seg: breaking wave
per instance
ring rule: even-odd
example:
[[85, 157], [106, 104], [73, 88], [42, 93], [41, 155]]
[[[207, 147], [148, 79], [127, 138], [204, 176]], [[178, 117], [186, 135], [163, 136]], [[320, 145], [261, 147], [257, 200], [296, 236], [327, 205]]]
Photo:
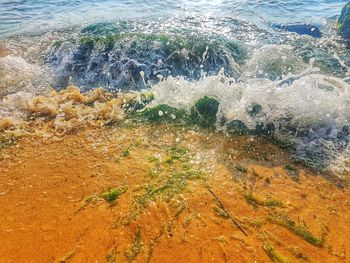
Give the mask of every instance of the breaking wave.
[[[58, 92], [72, 84], [78, 86], [82, 92], [89, 92], [101, 87], [115, 95], [119, 92], [132, 92], [141, 96], [146, 90], [152, 93], [153, 100], [138, 108], [154, 108], [164, 104], [190, 113], [195, 103], [206, 96], [214, 99], [219, 103], [215, 125], [216, 129], [233, 134], [251, 134], [265, 136], [292, 150], [296, 159], [316, 169], [331, 169], [340, 175], [350, 172], [349, 155], [350, 118], [349, 49], [335, 37], [330, 24], [322, 27], [324, 37], [316, 38], [283, 31], [283, 29], [265, 30], [249, 23], [227, 18], [193, 16], [179, 18], [175, 21], [164, 19], [152, 22], [133, 20], [93, 24], [75, 31], [50, 32], [31, 38], [40, 44], [23, 52], [23, 46], [19, 45], [21, 41], [28, 47], [28, 36], [7, 38], [9, 54], [0, 57], [0, 75], [2, 79], [0, 86], [0, 117], [16, 116], [25, 119], [33, 99], [60, 120], [63, 112], [75, 105], [60, 105], [57, 93], [49, 93], [54, 89]], [[93, 100], [93, 117], [86, 118], [98, 119], [95, 107], [112, 110], [107, 118], [113, 119], [114, 106], [101, 106], [107, 102]], [[45, 95], [54, 104], [53, 109], [45, 99], [36, 100], [36, 95]], [[118, 120], [123, 115], [117, 110]]]

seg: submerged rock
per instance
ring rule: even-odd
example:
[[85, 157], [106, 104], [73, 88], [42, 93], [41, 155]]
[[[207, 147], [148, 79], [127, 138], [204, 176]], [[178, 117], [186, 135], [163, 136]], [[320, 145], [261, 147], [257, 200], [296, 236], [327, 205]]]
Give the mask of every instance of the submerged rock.
[[296, 33], [300, 35], [308, 35], [315, 38], [319, 38], [322, 37], [322, 34], [320, 30], [316, 25], [308, 24], [273, 24], [272, 27], [276, 29], [279, 29], [287, 31]]
[[174, 122], [192, 125], [196, 124], [205, 127], [210, 127], [214, 126], [217, 120], [217, 116], [219, 105], [219, 103], [216, 99], [205, 96], [196, 102], [192, 108], [189, 115], [184, 109], [178, 109], [170, 106], [166, 104], [162, 104], [152, 107], [146, 108], [140, 112], [136, 112], [136, 116], [144, 120], [151, 122]]
[[216, 99], [206, 96], [199, 100], [198, 100], [191, 110], [191, 121], [205, 127], [208, 127], [212, 126], [216, 123], [217, 119], [217, 115], [219, 106], [219, 102]]
[[131, 27], [127, 21], [119, 21], [121, 22], [114, 23], [108, 22], [104, 22], [92, 24], [88, 26], [81, 30], [81, 33], [86, 33], [98, 35], [107, 35], [113, 33], [127, 32], [131, 30]]
[[53, 68], [55, 75], [54, 87], [59, 89], [71, 82], [86, 89], [104, 86], [114, 89], [135, 90], [145, 89], [150, 84], [157, 83], [161, 78], [171, 76], [182, 76], [189, 80], [198, 79], [205, 73], [214, 76], [223, 67], [226, 75], [237, 78], [240, 74], [238, 65], [243, 63], [247, 56], [246, 50], [239, 43], [220, 37], [214, 39], [201, 36], [184, 35], [178, 36], [129, 32], [105, 33], [115, 29], [109, 25], [105, 32], [99, 27], [85, 28], [77, 41], [67, 40], [53, 45], [45, 61]]
[[339, 34], [343, 37], [347, 39], [350, 39], [350, 2], [343, 7], [343, 8], [337, 24], [337, 29]]
[[247, 126], [242, 121], [238, 120], [233, 120], [226, 125], [226, 129], [229, 133], [237, 135], [242, 135], [251, 134], [252, 132], [253, 131], [249, 130]]
[[313, 68], [318, 68], [322, 74], [332, 76], [343, 78], [347, 75], [347, 68], [343, 65], [337, 56], [338, 54], [334, 52], [335, 51], [327, 48], [320, 47], [304, 39], [299, 40], [295, 41], [294, 46], [295, 53], [300, 57], [305, 64], [309, 64], [312, 63]]

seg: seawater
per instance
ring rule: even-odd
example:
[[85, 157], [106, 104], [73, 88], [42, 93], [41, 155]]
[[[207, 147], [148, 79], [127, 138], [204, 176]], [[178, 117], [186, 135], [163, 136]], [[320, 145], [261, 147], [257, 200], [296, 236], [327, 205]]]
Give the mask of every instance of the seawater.
[[152, 16], [154, 18], [167, 16], [193, 14], [197, 14], [222, 17], [223, 16], [237, 18], [241, 20], [261, 24], [273, 22], [282, 23], [309, 22], [316, 22], [321, 23], [330, 18], [339, 15], [341, 9], [347, 1], [335, 0], [324, 0], [320, 1], [312, 0], [305, 1], [293, 0], [294, 1], [270, 0], [266, 1], [256, 0], [247, 1], [239, 0], [202, 0], [196, 1], [178, 0], [174, 1], [162, 0], [155, 0], [136, 1], [120, 0], [116, 1], [108, 0], [77, 0], [73, 1], [61, 0], [35, 0], [31, 1], [23, 0], [16, 0], [12, 1], [4, 0], [0, 0], [0, 7], [1, 12], [0, 23], [0, 35], [3, 34], [17, 32], [23, 32], [27, 30], [35, 30], [49, 28], [56, 29], [60, 27], [68, 26], [120, 19], [148, 17]]
[[[220, 104], [217, 118], [216, 129], [229, 133], [238, 125], [253, 133], [293, 142], [295, 158], [314, 168], [330, 168], [341, 175], [349, 171], [349, 144], [350, 98], [349, 76], [350, 54], [348, 45], [341, 41], [335, 31], [336, 18], [347, 1], [141, 1], [23, 1], [0, 1], [0, 24], [1, 46], [6, 52], [0, 59], [0, 75], [2, 79], [0, 86], [0, 116], [22, 116], [28, 100], [36, 95], [44, 94], [51, 87], [60, 90], [71, 84], [79, 86], [84, 92], [101, 86], [111, 91], [136, 92], [151, 91], [155, 98], [147, 107], [156, 107], [161, 104], [166, 104], [189, 112], [195, 103], [204, 96], [215, 98]], [[311, 31], [320, 30], [322, 36], [302, 35], [284, 30], [280, 25], [310, 25]]]

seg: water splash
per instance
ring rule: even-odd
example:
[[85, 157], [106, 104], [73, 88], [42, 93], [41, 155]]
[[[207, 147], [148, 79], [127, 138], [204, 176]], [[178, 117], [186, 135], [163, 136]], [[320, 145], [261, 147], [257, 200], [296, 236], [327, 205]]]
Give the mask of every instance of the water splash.
[[[316, 169], [324, 168], [336, 160], [344, 160], [343, 167], [350, 157], [348, 152], [350, 113], [350, 85], [338, 78], [327, 76], [317, 73], [317, 69], [308, 69], [299, 75], [285, 76], [283, 80], [256, 79], [250, 78], [236, 82], [235, 79], [226, 77], [223, 72], [215, 76], [203, 76], [199, 81], [189, 82], [182, 78], [169, 78], [152, 87], [155, 99], [148, 107], [153, 107], [160, 104], [167, 104], [173, 107], [189, 111], [200, 98], [207, 96], [217, 99], [220, 103], [217, 119], [217, 128], [232, 132], [232, 122], [241, 122], [249, 130], [267, 134], [273, 137], [294, 143], [294, 150], [297, 159]], [[348, 167], [342, 170], [347, 171]]]

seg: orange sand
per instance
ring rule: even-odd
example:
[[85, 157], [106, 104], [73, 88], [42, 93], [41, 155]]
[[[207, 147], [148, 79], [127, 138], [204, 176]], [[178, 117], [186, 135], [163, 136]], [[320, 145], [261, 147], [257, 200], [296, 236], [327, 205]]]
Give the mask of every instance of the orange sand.
[[[195, 131], [186, 128], [163, 125], [128, 126], [88, 128], [59, 137], [47, 132], [26, 135], [15, 142], [6, 142], [0, 149], [0, 262], [214, 262], [273, 262], [263, 247], [273, 246], [289, 262], [350, 262], [350, 197], [348, 188], [341, 189], [335, 185], [344, 183], [321, 174], [317, 175], [303, 167], [293, 164], [288, 154], [262, 139], [251, 137], [228, 138], [212, 131]], [[198, 170], [201, 176], [186, 181], [186, 187], [177, 192], [164, 195], [159, 189], [143, 206], [135, 205], [151, 186], [162, 186], [174, 172], [185, 172]], [[321, 246], [311, 244], [285, 227], [270, 219], [280, 215], [286, 216], [324, 242]], [[218, 203], [204, 185], [208, 184], [230, 214], [249, 235], [244, 235], [231, 220], [218, 215]], [[100, 194], [109, 188], [128, 186], [128, 190], [110, 205]], [[266, 206], [262, 201], [257, 204], [248, 203], [244, 196], [249, 194], [261, 200], [278, 200], [283, 206]], [[173, 153], [177, 148], [181, 156]], [[4, 139], [10, 132], [3, 132]]]

